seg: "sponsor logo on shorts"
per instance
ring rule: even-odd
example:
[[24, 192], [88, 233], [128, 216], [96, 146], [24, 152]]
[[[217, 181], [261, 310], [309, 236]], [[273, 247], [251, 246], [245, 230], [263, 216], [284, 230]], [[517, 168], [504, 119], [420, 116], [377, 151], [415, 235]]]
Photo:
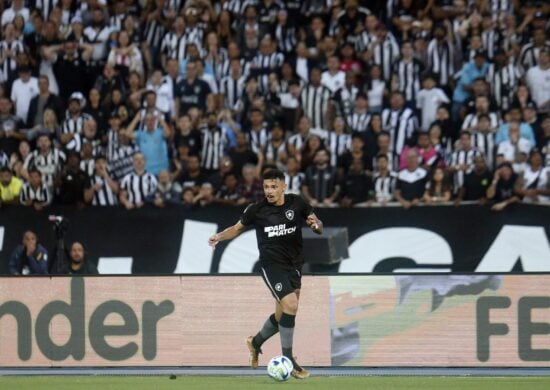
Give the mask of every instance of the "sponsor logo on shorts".
[[275, 290], [280, 292], [282, 289], [282, 285], [281, 283], [277, 283], [274, 288], [275, 288]]
[[285, 216], [286, 216], [288, 220], [292, 221], [294, 218], [294, 211], [292, 210], [288, 210], [286, 211], [285, 212]]

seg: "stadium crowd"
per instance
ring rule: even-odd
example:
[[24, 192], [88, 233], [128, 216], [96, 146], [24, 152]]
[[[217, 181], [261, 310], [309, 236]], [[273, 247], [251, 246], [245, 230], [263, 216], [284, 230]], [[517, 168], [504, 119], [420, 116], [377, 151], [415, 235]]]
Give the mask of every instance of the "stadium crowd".
[[149, 203], [160, 208], [172, 203], [194, 208], [214, 203], [243, 205], [262, 198], [261, 171], [274, 166], [284, 170], [289, 192], [300, 193], [315, 206], [351, 206], [399, 202], [406, 208], [422, 203], [492, 201], [496, 210], [514, 202], [549, 202], [550, 196], [550, 78], [549, 3], [540, 0], [398, 0], [376, 1], [344, 0], [81, 0], [14, 0], [0, 2], [1, 24], [0, 59], [0, 196], [2, 206], [18, 204], [39, 210], [52, 204], [139, 207]]

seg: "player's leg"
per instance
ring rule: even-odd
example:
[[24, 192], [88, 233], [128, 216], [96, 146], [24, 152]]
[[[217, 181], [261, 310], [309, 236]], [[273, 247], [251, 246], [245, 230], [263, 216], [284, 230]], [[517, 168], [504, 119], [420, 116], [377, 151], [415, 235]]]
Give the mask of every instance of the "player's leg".
[[276, 300], [275, 312], [270, 315], [259, 331], [255, 336], [249, 336], [246, 341], [250, 354], [250, 364], [252, 368], [257, 368], [259, 363], [259, 355], [261, 352], [261, 347], [265, 341], [274, 335], [279, 332], [279, 323], [282, 313], [282, 308], [279, 302], [278, 290], [276, 290], [278, 284], [272, 284], [271, 281], [280, 279], [278, 272], [274, 272], [271, 267], [261, 270], [261, 274], [264, 281], [269, 288]]

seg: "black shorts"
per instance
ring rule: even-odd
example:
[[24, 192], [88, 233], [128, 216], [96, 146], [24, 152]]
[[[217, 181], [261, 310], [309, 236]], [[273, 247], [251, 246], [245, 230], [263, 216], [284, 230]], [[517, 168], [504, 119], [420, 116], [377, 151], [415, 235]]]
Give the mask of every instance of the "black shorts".
[[271, 264], [262, 266], [260, 272], [264, 281], [277, 301], [279, 301], [288, 294], [292, 293], [297, 289], [301, 289], [301, 266], [299, 269], [288, 267], [279, 266], [275, 264]]

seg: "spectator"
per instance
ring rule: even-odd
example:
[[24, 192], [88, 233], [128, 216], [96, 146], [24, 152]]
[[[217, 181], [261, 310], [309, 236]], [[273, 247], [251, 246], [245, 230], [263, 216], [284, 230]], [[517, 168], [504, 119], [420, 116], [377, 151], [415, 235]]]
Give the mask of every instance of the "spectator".
[[318, 68], [314, 68], [310, 70], [309, 81], [302, 89], [300, 100], [301, 106], [304, 113], [308, 118], [311, 118], [311, 122], [314, 127], [327, 130], [328, 126], [327, 125], [332, 107], [331, 99], [332, 95], [331, 90], [321, 84], [321, 70]]
[[370, 69], [369, 76], [364, 88], [368, 98], [369, 105], [369, 109], [371, 113], [381, 113], [384, 106], [385, 100], [388, 98], [389, 94], [388, 92], [389, 88], [386, 81], [382, 76], [382, 70], [380, 66], [376, 65], [372, 65]]
[[66, 154], [53, 146], [48, 134], [39, 134], [36, 144], [37, 145], [37, 149], [30, 153], [24, 162], [21, 174], [24, 179], [29, 180], [29, 174], [31, 169], [36, 169], [40, 171], [45, 184], [51, 191], [53, 188], [54, 180], [61, 172], [66, 160]]
[[332, 94], [336, 93], [339, 90], [345, 85], [345, 80], [346, 76], [344, 72], [340, 68], [340, 61], [337, 55], [333, 55], [328, 58], [327, 65], [327, 70], [322, 73], [321, 80], [321, 84], [326, 87], [330, 90]]
[[237, 192], [237, 187], [239, 182], [237, 177], [234, 172], [228, 172], [223, 178], [223, 183], [220, 189], [217, 193], [213, 202], [217, 203], [229, 205], [236, 205], [239, 198], [239, 194]]
[[56, 186], [59, 191], [58, 199], [60, 204], [69, 205], [76, 205], [80, 208], [84, 206], [85, 198], [90, 198], [84, 194], [87, 192], [93, 193], [88, 175], [80, 169], [80, 155], [76, 152], [69, 152], [67, 158], [67, 162]]
[[366, 96], [362, 93], [358, 93], [355, 100], [354, 104], [355, 106], [353, 111], [347, 116], [346, 121], [349, 128], [354, 132], [365, 132], [368, 130], [371, 119], [371, 116], [368, 112], [368, 101]]
[[529, 156], [529, 167], [519, 175], [515, 185], [516, 187], [515, 192], [522, 197], [523, 202], [530, 203], [546, 202], [550, 200], [550, 169], [543, 166], [543, 157], [541, 152], [537, 150], [533, 150]]
[[305, 144], [303, 148], [300, 152], [301, 160], [301, 171], [305, 172], [308, 167], [311, 166], [315, 158], [317, 151], [322, 150], [326, 150], [323, 140], [317, 135], [311, 134], [307, 139]]
[[344, 178], [346, 170], [351, 166], [354, 160], [361, 160], [363, 164], [363, 168], [369, 171], [372, 170], [372, 165], [371, 161], [372, 157], [368, 155], [365, 151], [365, 143], [363, 138], [361, 134], [354, 133], [351, 138], [351, 145], [350, 149], [344, 152], [338, 159], [337, 168], [338, 176], [340, 179]]
[[492, 179], [492, 174], [487, 166], [485, 158], [482, 154], [479, 154], [474, 157], [474, 169], [470, 173], [466, 175], [463, 186], [458, 189], [458, 194], [454, 205], [459, 205], [463, 200], [470, 201], [477, 201], [479, 205], [484, 205], [487, 200], [487, 191]]
[[326, 141], [327, 151], [328, 149], [331, 156], [330, 166], [336, 167], [339, 159], [346, 151], [350, 150], [351, 146], [351, 140], [352, 138], [348, 131], [344, 117], [336, 116], [333, 122], [333, 129], [328, 134]]
[[538, 65], [534, 66], [527, 71], [526, 80], [528, 86], [532, 97], [538, 108], [539, 112], [548, 113], [550, 112], [550, 47], [540, 51]]
[[33, 231], [27, 230], [23, 236], [22, 243], [15, 248], [11, 255], [9, 262], [9, 272], [13, 275], [43, 275], [48, 274], [48, 252], [38, 241], [37, 235]]
[[42, 74], [38, 79], [38, 95], [31, 99], [27, 117], [25, 118], [27, 127], [31, 128], [40, 125], [44, 125], [43, 118], [47, 109], [52, 109], [57, 118], [62, 118], [63, 112], [63, 108], [62, 103], [58, 96], [50, 92], [50, 85], [48, 77]]
[[139, 119], [139, 114], [135, 116], [132, 122], [125, 131], [130, 138], [136, 140], [136, 143], [144, 157], [146, 162], [146, 168], [147, 172], [153, 175], [157, 175], [162, 170], [166, 170], [169, 168], [167, 140], [171, 135], [171, 130], [162, 117], [160, 117], [160, 127], [155, 127], [156, 117], [150, 112], [145, 115], [145, 127], [143, 131], [134, 131]]
[[15, 107], [15, 113], [21, 121], [26, 121], [27, 119], [30, 104], [33, 98], [38, 95], [39, 91], [38, 80], [34, 77], [32, 77], [30, 68], [27, 66], [20, 66], [17, 71], [19, 78], [13, 82], [11, 93], [11, 99]]
[[271, 129], [271, 133], [265, 146], [262, 151], [263, 158], [264, 164], [276, 165], [279, 169], [283, 169], [285, 165], [288, 155], [288, 146], [286, 142], [285, 135], [285, 131], [280, 123], [275, 123]]
[[474, 163], [474, 158], [481, 153], [481, 152], [472, 146], [471, 139], [471, 134], [467, 131], [461, 131], [459, 142], [456, 149], [453, 153], [448, 168], [448, 172], [453, 175], [454, 181], [454, 189], [457, 190], [463, 186], [465, 175], [472, 171]]
[[68, 262], [68, 266], [64, 273], [72, 275], [93, 275], [98, 274], [97, 266], [87, 257], [82, 243], [76, 241], [71, 244], [67, 253], [66, 254]]
[[81, 153], [85, 145], [90, 145], [92, 149], [92, 155], [97, 156], [104, 153], [97, 133], [97, 123], [95, 119], [92, 118], [84, 122], [83, 129], [82, 133], [75, 133], [73, 138], [66, 145], [65, 149], [68, 151], [73, 151], [77, 153]]
[[51, 203], [52, 196], [51, 191], [42, 180], [42, 174], [37, 168], [31, 168], [28, 172], [28, 182], [24, 183], [20, 193], [20, 204], [26, 206], [32, 206], [35, 210], [40, 211]]
[[[394, 63], [393, 68], [393, 82], [395, 89], [403, 93], [406, 102], [408, 106], [415, 107], [415, 103], [420, 89], [420, 75], [424, 70], [424, 66], [421, 61], [414, 57], [414, 50], [411, 41], [404, 41], [401, 46], [401, 58]], [[443, 93], [445, 97], [447, 96]]]
[[453, 94], [453, 118], [458, 119], [461, 111], [466, 101], [470, 98], [473, 91], [473, 81], [479, 78], [485, 79], [490, 65], [487, 62], [486, 54], [481, 50], [479, 50], [475, 53], [473, 61], [466, 63], [461, 71], [461, 75]]
[[416, 106], [421, 112], [421, 129], [424, 131], [428, 131], [430, 126], [437, 118], [437, 113], [438, 109], [442, 104], [446, 104], [450, 102], [450, 100], [442, 89], [436, 87], [435, 79], [433, 75], [426, 75], [422, 81], [422, 88], [418, 93], [416, 100]]
[[194, 203], [204, 207], [211, 204], [215, 202], [215, 198], [214, 189], [212, 184], [208, 182], [204, 182], [201, 186], [199, 192], [193, 200]]
[[406, 141], [412, 137], [417, 128], [417, 119], [413, 111], [409, 108], [405, 107], [405, 102], [403, 94], [399, 92], [393, 92], [391, 96], [390, 107], [382, 111], [382, 119], [384, 130], [390, 133], [392, 141], [392, 144], [390, 148], [392, 152], [398, 155], [401, 153]]
[[337, 181], [337, 173], [335, 168], [329, 165], [330, 158], [328, 153], [325, 149], [321, 149], [316, 152], [312, 165], [308, 167], [305, 173], [305, 179], [302, 185], [302, 194], [307, 201], [314, 206], [323, 207], [334, 207], [340, 194], [340, 186]]
[[170, 204], [178, 203], [181, 197], [182, 188], [180, 184], [171, 180], [170, 173], [166, 170], [161, 170], [158, 175], [158, 186], [152, 198], [152, 203], [157, 207], [162, 208]]
[[178, 83], [175, 88], [176, 105], [175, 107], [176, 117], [187, 114], [190, 108], [195, 107], [202, 111], [207, 107], [212, 108], [213, 103], [212, 101], [211, 90], [207, 83], [197, 77], [197, 70], [196, 61], [188, 61], [186, 65], [186, 78]]
[[117, 197], [119, 190], [119, 186], [118, 182], [114, 180], [108, 170], [108, 166], [106, 158], [103, 156], [98, 156], [95, 158], [94, 171], [90, 178], [91, 191], [84, 191], [85, 199], [87, 203], [91, 203], [95, 206], [114, 206], [118, 204]]
[[504, 162], [499, 165], [495, 171], [491, 184], [487, 189], [487, 199], [495, 201], [491, 209], [495, 211], [501, 211], [509, 205], [520, 201], [520, 197], [516, 193], [515, 187], [516, 189], [517, 174], [514, 172], [510, 163]]
[[113, 67], [118, 67], [122, 74], [123, 75], [127, 75], [131, 72], [135, 72], [142, 76], [144, 75], [144, 66], [141, 53], [137, 46], [131, 43], [129, 35], [125, 30], [118, 33], [117, 42], [117, 46], [112, 48], [109, 53], [107, 59], [107, 64]]
[[6, 97], [0, 97], [0, 149], [10, 156], [18, 150], [18, 143], [23, 140], [27, 137], [22, 130], [23, 124], [20, 118], [12, 114], [12, 102]]
[[250, 164], [245, 164], [242, 169], [242, 177], [235, 191], [239, 194], [239, 198], [237, 201], [238, 205], [246, 204], [259, 201], [264, 198], [263, 188], [261, 180], [257, 176], [257, 166]]
[[504, 140], [498, 145], [496, 162], [499, 164], [506, 161], [507, 162], [514, 163], [518, 161], [519, 153], [529, 154], [532, 147], [532, 144], [527, 139], [520, 137], [520, 123], [516, 121], [509, 122], [508, 139]]
[[85, 43], [78, 43], [73, 35], [67, 39], [63, 44], [49, 46], [44, 48], [44, 54], [45, 59], [53, 63], [53, 71], [59, 90], [59, 95], [64, 102], [68, 101], [72, 93], [77, 92], [86, 91], [88, 86], [85, 63], [92, 58], [93, 47]]
[[286, 163], [285, 175], [286, 193], [296, 194], [297, 195], [301, 194], [301, 189], [305, 178], [305, 174], [300, 171], [300, 166], [296, 158], [292, 156], [289, 156]]
[[221, 157], [223, 156], [228, 142], [225, 132], [218, 124], [218, 119], [215, 112], [209, 112], [206, 116], [206, 126], [201, 128], [202, 138], [201, 166], [206, 174], [213, 174], [219, 167]]
[[257, 165], [258, 161], [258, 155], [251, 150], [247, 137], [245, 133], [238, 133], [236, 136], [236, 148], [229, 151], [228, 155], [233, 163], [235, 172], [237, 173], [239, 178], [242, 171], [243, 167], [247, 164]]
[[61, 129], [61, 134], [58, 138], [62, 145], [66, 145], [69, 141], [73, 139], [74, 135], [82, 132], [84, 126], [84, 122], [93, 118], [89, 114], [83, 113], [83, 109], [86, 103], [86, 100], [83, 94], [79, 92], [74, 92], [69, 96], [68, 107], [68, 111], [66, 115], [66, 118], [62, 124]]
[[365, 170], [361, 159], [356, 159], [352, 161], [342, 183], [342, 188], [340, 204], [343, 207], [357, 206], [366, 204], [367, 201], [372, 199], [373, 191], [373, 186], [371, 178], [367, 174]]
[[374, 196], [375, 201], [382, 206], [386, 206], [388, 202], [393, 200], [394, 196], [397, 174], [390, 169], [391, 166], [387, 154], [381, 153], [376, 158], [376, 167], [373, 178]]
[[447, 177], [443, 168], [437, 167], [433, 172], [430, 179], [427, 184], [423, 199], [426, 204], [442, 203], [450, 201], [452, 193], [452, 187]]
[[19, 199], [21, 190], [23, 183], [19, 178], [13, 176], [11, 169], [7, 166], [2, 166], [0, 169], [0, 207], [8, 205], [14, 205], [19, 203]]
[[9, 83], [17, 77], [17, 55], [25, 51], [25, 48], [22, 41], [16, 36], [17, 33], [14, 24], [10, 22], [5, 25], [2, 25], [3, 35], [3, 39], [0, 43], [0, 51], [2, 54], [0, 57], [0, 82], [7, 82]]
[[407, 167], [401, 170], [398, 175], [395, 191], [395, 197], [400, 203], [406, 209], [419, 205], [424, 195], [426, 185], [427, 173], [423, 168], [419, 167], [417, 150], [413, 149], [409, 149], [407, 153]]
[[182, 170], [181, 174], [178, 176], [177, 180], [183, 188], [191, 187], [195, 193], [198, 193], [199, 189], [203, 182], [206, 182], [207, 176], [202, 169], [200, 165], [200, 161], [198, 155], [190, 155], [187, 159], [187, 164], [186, 168]]
[[13, 22], [16, 16], [21, 15], [25, 22], [29, 21], [30, 13], [29, 9], [24, 6], [24, 0], [12, 0], [11, 7], [5, 9], [2, 13], [1, 19], [1, 23], [2, 27], [9, 23]]
[[133, 157], [133, 165], [134, 171], [126, 175], [122, 180], [120, 187], [119, 202], [128, 210], [142, 208], [145, 204], [146, 199], [147, 199], [154, 194], [158, 186], [158, 182], [155, 176], [145, 171], [146, 163], [144, 155], [141, 153], [136, 153]]

